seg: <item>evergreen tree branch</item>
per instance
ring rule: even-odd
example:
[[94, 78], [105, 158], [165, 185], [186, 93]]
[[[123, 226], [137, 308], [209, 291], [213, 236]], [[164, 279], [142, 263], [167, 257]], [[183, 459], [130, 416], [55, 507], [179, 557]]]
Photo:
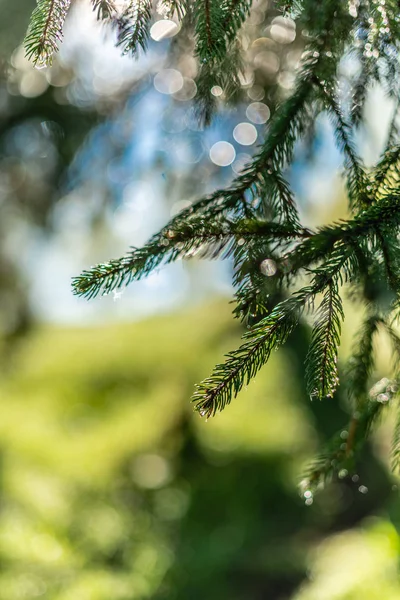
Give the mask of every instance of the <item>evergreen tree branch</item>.
[[395, 145], [387, 148], [382, 157], [372, 172], [373, 184], [373, 193], [374, 197], [381, 197], [386, 194], [390, 189], [397, 188], [399, 180], [398, 174], [398, 170], [400, 159], [400, 144]]
[[368, 237], [371, 244], [376, 245], [376, 229], [385, 225], [397, 229], [400, 224], [400, 196], [394, 195], [385, 198], [361, 212], [352, 219], [332, 225], [319, 228], [316, 233], [307, 238], [287, 256], [290, 266], [290, 270], [295, 273], [299, 269], [321, 260], [338, 244], [353, 245]]
[[344, 319], [344, 315], [341, 298], [339, 293], [337, 280], [333, 279], [328, 283], [322, 302], [317, 312], [317, 319], [313, 329], [311, 342], [306, 359], [306, 374], [307, 390], [311, 397], [320, 399], [333, 396], [339, 381], [337, 369], [337, 354], [340, 343], [341, 323]]
[[160, 0], [158, 4], [158, 8], [160, 13], [161, 13], [166, 17], [170, 19], [176, 14], [179, 20], [183, 20], [183, 19], [188, 12], [188, 0]]
[[140, 48], [145, 51], [149, 37], [149, 25], [151, 17], [151, 12], [152, 4], [151, 0], [131, 0], [120, 17], [116, 18], [114, 23], [117, 29], [117, 45], [121, 46], [124, 54], [129, 53], [133, 55], [137, 54]]
[[196, 53], [201, 62], [220, 60], [223, 58], [226, 50], [226, 40], [224, 26], [224, 15], [223, 6], [219, 0], [194, 0], [193, 5], [193, 15], [195, 27], [196, 43]]
[[127, 255], [120, 259], [110, 261], [92, 268], [73, 280], [73, 287], [76, 294], [85, 296], [89, 299], [99, 294], [103, 295], [143, 277], [162, 264], [167, 264], [183, 257], [190, 257], [196, 255], [209, 258], [226, 257], [232, 254], [234, 246], [238, 240], [257, 238], [265, 240], [270, 239], [294, 239], [306, 233], [290, 230], [275, 223], [240, 221], [236, 223], [205, 223], [203, 219], [195, 219], [185, 224], [176, 223], [172, 229], [172, 223], [151, 239], [147, 245], [142, 248], [133, 248]]
[[32, 14], [27, 33], [25, 37], [24, 44], [26, 56], [36, 65], [40, 67], [51, 64], [52, 56], [58, 49], [58, 45], [63, 36], [63, 28], [65, 20], [70, 4], [70, 0], [38, 0], [37, 5]]
[[225, 0], [222, 4], [222, 8], [224, 16], [223, 27], [228, 41], [231, 41], [235, 39], [238, 31], [249, 15], [252, 3], [252, 0]]
[[371, 188], [367, 176], [360, 159], [357, 155], [352, 139], [352, 131], [351, 126], [347, 123], [333, 92], [329, 91], [327, 85], [323, 86], [318, 80], [317, 84], [322, 93], [322, 99], [332, 119], [337, 143], [338, 147], [345, 157], [345, 172], [347, 176], [347, 187], [349, 196], [350, 206], [353, 210], [366, 207], [371, 201], [368, 197], [368, 192]]
[[334, 253], [324, 265], [315, 271], [311, 285], [303, 288], [276, 306], [270, 313], [243, 336], [245, 342], [236, 350], [228, 353], [226, 362], [216, 366], [211, 376], [206, 379], [198, 385], [192, 400], [196, 405], [196, 410], [203, 416], [209, 417], [214, 416], [216, 412], [222, 410], [256, 374], [261, 367], [267, 362], [273, 349], [282, 345], [296, 326], [306, 306], [314, 302], [315, 296], [326, 288], [337, 277], [347, 261], [351, 258], [349, 251]]
[[[347, 247], [353, 250], [358, 238], [375, 237], [377, 224], [388, 223], [392, 226], [398, 226], [400, 222], [400, 199], [394, 196], [373, 205], [361, 214], [346, 222], [321, 228], [314, 234], [306, 230], [297, 230], [290, 226], [258, 221], [246, 221], [243, 226], [226, 223], [226, 233], [221, 230], [221, 223], [209, 224], [203, 216], [187, 219], [192, 214], [188, 208], [183, 212], [185, 219], [178, 215], [142, 249], [134, 249], [124, 257], [92, 268], [73, 280], [74, 293], [91, 299], [100, 293], [105, 294], [144, 276], [163, 263], [168, 263], [197, 250], [209, 242], [217, 242], [220, 236], [229, 241], [232, 235], [243, 237], [248, 235], [266, 239], [305, 239], [292, 253], [287, 254], [290, 272], [294, 274], [299, 270], [321, 260], [335, 248], [343, 250]], [[219, 256], [222, 252], [215, 252], [214, 257]]]
[[96, 12], [97, 18], [99, 20], [110, 20], [115, 16], [116, 12], [116, 8], [114, 2], [111, 0], [91, 0], [94, 12]]

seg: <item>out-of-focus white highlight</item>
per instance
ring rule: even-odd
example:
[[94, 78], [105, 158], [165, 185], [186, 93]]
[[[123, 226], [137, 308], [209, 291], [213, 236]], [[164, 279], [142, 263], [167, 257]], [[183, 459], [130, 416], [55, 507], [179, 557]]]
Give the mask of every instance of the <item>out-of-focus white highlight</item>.
[[233, 163], [236, 157], [236, 153], [233, 145], [228, 142], [224, 141], [219, 141], [214, 144], [211, 148], [209, 153], [211, 161], [215, 164], [219, 166], [227, 166]]
[[153, 24], [150, 30], [150, 36], [157, 42], [161, 41], [165, 39], [173, 37], [179, 32], [179, 28], [178, 24], [171, 20], [167, 19], [163, 19], [158, 21]]
[[234, 139], [241, 145], [253, 145], [257, 138], [257, 131], [253, 124], [248, 123], [244, 122], [239, 124], [234, 128], [233, 135]]
[[174, 69], [163, 69], [156, 74], [154, 78], [154, 86], [157, 91], [164, 94], [170, 95], [176, 93], [181, 90], [184, 84], [183, 76], [178, 70]]
[[270, 117], [270, 111], [269, 107], [265, 104], [260, 102], [253, 102], [247, 107], [246, 114], [247, 118], [253, 123], [258, 124], [263, 124], [267, 122]]

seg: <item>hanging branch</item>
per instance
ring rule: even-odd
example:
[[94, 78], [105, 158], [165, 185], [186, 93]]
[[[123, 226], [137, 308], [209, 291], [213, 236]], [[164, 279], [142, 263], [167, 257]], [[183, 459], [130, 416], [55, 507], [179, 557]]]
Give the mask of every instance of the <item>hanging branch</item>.
[[106, 21], [112, 19], [116, 14], [116, 8], [114, 2], [111, 0], [91, 0], [94, 12], [95, 12], [98, 20]]
[[182, 20], [189, 10], [188, 0], [159, 0], [157, 7], [158, 12], [162, 14], [167, 18], [172, 19], [176, 15], [179, 20]]
[[37, 67], [42, 67], [50, 64], [54, 53], [58, 51], [58, 45], [61, 41], [63, 36], [63, 26], [70, 4], [70, 0], [39, 0], [35, 9], [32, 14], [31, 19], [24, 43], [26, 55]]
[[317, 318], [313, 329], [311, 342], [305, 365], [306, 369], [305, 374], [308, 392], [312, 398], [322, 399], [326, 397], [332, 397], [339, 382], [337, 367], [337, 354], [340, 343], [341, 323], [344, 319], [344, 315], [341, 298], [338, 289], [338, 283], [337, 279], [332, 279], [327, 286], [324, 296], [317, 313]]
[[228, 353], [226, 362], [216, 366], [211, 376], [199, 384], [192, 399], [201, 415], [208, 418], [224, 408], [237, 395], [244, 385], [247, 385], [269, 358], [272, 350], [282, 345], [297, 325], [302, 313], [307, 306], [313, 303], [315, 296], [329, 286], [335, 278], [339, 276], [347, 261], [352, 260], [351, 251], [342, 249], [333, 254], [325, 264], [316, 270], [311, 285], [301, 289], [275, 307], [269, 315], [263, 319], [243, 336], [245, 343], [236, 350]]
[[151, 12], [152, 4], [151, 0], [131, 0], [122, 14], [122, 15], [115, 20], [115, 24], [117, 28], [117, 45], [121, 46], [124, 54], [130, 54], [134, 55], [138, 53], [140, 48], [145, 51], [149, 37], [149, 24], [151, 17]]

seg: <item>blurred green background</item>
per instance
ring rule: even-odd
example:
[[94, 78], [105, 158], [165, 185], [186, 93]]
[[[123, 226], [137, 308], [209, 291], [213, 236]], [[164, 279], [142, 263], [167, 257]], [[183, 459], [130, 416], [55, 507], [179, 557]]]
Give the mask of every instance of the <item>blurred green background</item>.
[[[247, 68], [242, 93], [233, 106], [222, 108], [211, 129], [201, 132], [192, 113], [194, 67], [185, 35], [151, 44], [148, 57], [136, 62], [119, 56], [108, 36], [94, 25], [90, 7], [78, 1], [66, 27], [65, 44], [52, 68], [39, 72], [26, 62], [20, 44], [34, 3], [21, 0], [10, 5], [0, 0], [0, 490], [0, 600], [198, 600], [390, 600], [400, 598], [398, 569], [400, 517], [397, 483], [388, 472], [390, 418], [359, 462], [356, 480], [336, 480], [310, 503], [298, 491], [302, 471], [324, 440], [347, 422], [345, 393], [326, 403], [311, 403], [304, 391], [303, 364], [309, 329], [305, 323], [224, 413], [205, 423], [193, 411], [189, 401], [195, 383], [205, 377], [226, 352], [237, 345], [243, 330], [230, 314], [230, 265], [177, 264], [128, 289], [121, 297], [104, 298], [90, 304], [72, 297], [69, 278], [92, 263], [122, 254], [130, 244], [140, 244], [188, 201], [229, 182], [255, 150], [257, 144], [241, 144], [231, 136], [235, 124], [246, 121], [248, 104], [260, 100], [272, 111], [277, 101], [290, 91], [291, 71], [302, 47], [301, 35], [285, 37], [281, 21], [275, 21], [276, 40], [271, 27], [278, 14], [268, 2], [257, 1], [248, 30]], [[299, 148], [291, 177], [305, 220], [311, 224], [344, 216], [343, 186], [337, 173], [339, 159], [326, 122], [319, 122], [312, 142]], [[382, 106], [363, 133], [366, 155], [376, 153], [388, 115], [379, 92], [369, 109]], [[236, 160], [222, 169], [210, 160], [210, 148], [221, 139], [230, 143]], [[341, 359], [349, 353], [352, 333], [360, 316], [349, 299]], [[376, 377], [386, 375], [389, 351], [382, 343]], [[178, 69], [183, 84], [178, 91], [168, 88]], [[162, 93], [152, 84], [160, 72], [166, 87]], [[256, 122], [255, 131], [261, 140], [265, 125]]]
[[[398, 514], [398, 497], [383, 468], [370, 454], [360, 466], [360, 482], [335, 482], [308, 507], [298, 493], [298, 476], [316, 446], [315, 422], [323, 416], [313, 414], [295, 373], [301, 374], [301, 361], [292, 348], [276, 354], [254, 383], [236, 399], [224, 413], [206, 423], [193, 413], [188, 401], [194, 382], [203, 378], [222, 354], [238, 342], [239, 332], [224, 301], [166, 317], [157, 317], [135, 324], [80, 328], [41, 327], [31, 334], [14, 351], [1, 384], [1, 414], [0, 431], [2, 499], [0, 517], [0, 598], [10, 600], [35, 597], [62, 600], [123, 600], [145, 598], [228, 598], [371, 599], [400, 597], [398, 570], [399, 537], [395, 525]], [[370, 490], [365, 495], [357, 491], [361, 482]]]

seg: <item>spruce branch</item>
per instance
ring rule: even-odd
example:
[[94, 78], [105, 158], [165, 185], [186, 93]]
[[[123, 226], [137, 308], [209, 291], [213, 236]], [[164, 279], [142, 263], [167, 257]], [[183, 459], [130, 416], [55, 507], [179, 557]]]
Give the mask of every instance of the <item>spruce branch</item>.
[[104, 21], [112, 19], [116, 13], [116, 8], [114, 2], [111, 0], [91, 0], [93, 8], [93, 10], [96, 14], [98, 20], [104, 20]]
[[315, 270], [312, 283], [296, 292], [275, 307], [273, 311], [243, 335], [245, 342], [238, 349], [228, 353], [226, 362], [216, 366], [212, 374], [198, 385], [192, 399], [196, 406], [196, 410], [203, 416], [210, 417], [223, 409], [256, 374], [259, 370], [268, 360], [273, 349], [277, 348], [285, 342], [296, 326], [305, 308], [313, 304], [316, 295], [325, 289], [338, 276], [351, 256], [350, 252], [338, 252], [333, 254], [324, 265]]
[[216, 366], [211, 376], [197, 385], [195, 393], [192, 398], [196, 409], [201, 415], [207, 418], [215, 415], [217, 411], [221, 411], [237, 395], [244, 385], [248, 384], [258, 371], [268, 360], [273, 349], [278, 347], [284, 343], [297, 324], [305, 304], [310, 298], [311, 290], [303, 290], [302, 294], [295, 295], [276, 306], [272, 312], [247, 333], [244, 335], [245, 343], [236, 350], [228, 353], [226, 362]]
[[319, 228], [316, 233], [307, 238], [287, 256], [292, 272], [296, 273], [300, 269], [323, 259], [326, 254], [339, 245], [353, 247], [367, 239], [371, 244], [376, 245], [376, 229], [385, 225], [397, 229], [400, 225], [400, 196], [394, 195], [383, 199], [378, 203], [372, 205], [347, 221], [343, 220], [339, 223]]
[[58, 51], [58, 45], [63, 36], [63, 28], [71, 0], [38, 0], [37, 5], [32, 14], [29, 26], [24, 42], [24, 46], [26, 55], [36, 66], [41, 67], [51, 64], [53, 54]]
[[373, 193], [375, 197], [381, 197], [387, 194], [389, 190], [397, 187], [399, 178], [398, 175], [398, 170], [400, 159], [400, 144], [387, 147], [383, 155], [378, 163], [372, 171], [373, 187]]
[[222, 4], [222, 9], [224, 16], [223, 27], [228, 41], [231, 41], [235, 39], [238, 31], [249, 15], [252, 3], [252, 0], [225, 0]]
[[208, 61], [221, 60], [224, 56], [226, 48], [226, 42], [224, 24], [225, 18], [223, 6], [219, 0], [194, 0], [193, 5], [193, 16], [195, 25], [196, 45], [196, 53], [200, 61], [205, 63]]
[[234, 40], [228, 46], [226, 51], [219, 61], [213, 60], [203, 60], [200, 64], [199, 73], [196, 79], [197, 91], [198, 92], [195, 98], [195, 110], [198, 121], [206, 126], [210, 125], [217, 106], [217, 99], [212, 92], [215, 85], [219, 87], [224, 91], [227, 102], [231, 100], [240, 88], [240, 74], [243, 70], [242, 59], [239, 46]]
[[123, 54], [128, 54], [137, 55], [140, 48], [145, 51], [149, 37], [149, 25], [151, 17], [152, 0], [131, 0], [120, 17], [116, 18], [114, 23], [117, 29], [117, 45], [122, 47]]
[[372, 189], [361, 161], [356, 152], [352, 139], [352, 130], [351, 125], [347, 123], [335, 94], [329, 90], [328, 86], [321, 84], [318, 80], [317, 84], [322, 93], [322, 100], [332, 120], [338, 147], [345, 157], [345, 172], [347, 179], [347, 184], [350, 206], [353, 210], [367, 206], [370, 202], [368, 196], [368, 192]]
[[157, 7], [158, 11], [166, 17], [170, 19], [176, 14], [179, 20], [183, 20], [183, 19], [187, 13], [189, 8], [188, 4], [188, 0], [159, 0]]
[[[226, 223], [225, 234], [221, 228], [223, 222], [207, 223], [207, 215], [193, 216], [193, 206], [177, 215], [160, 233], [155, 235], [143, 249], [134, 249], [122, 258], [92, 268], [73, 280], [73, 287], [76, 294], [92, 298], [100, 293], [105, 294], [144, 276], [163, 263], [168, 263], [194, 252], [208, 243], [216, 242], [220, 236], [228, 242], [233, 234], [240, 237], [250, 236], [268, 239], [305, 239], [295, 250], [287, 255], [290, 271], [295, 274], [301, 268], [308, 267], [322, 259], [333, 250], [345, 252], [353, 249], [357, 239], [367, 236], [375, 237], [377, 223], [381, 225], [386, 221], [392, 226], [398, 226], [400, 222], [399, 197], [393, 196], [369, 207], [366, 211], [346, 222], [331, 226], [322, 227], [314, 234], [307, 230], [295, 228], [288, 224], [283, 225], [255, 220], [250, 224], [248, 219], [243, 226]], [[212, 255], [216, 257], [222, 253], [218, 251]], [[205, 209], [210, 208], [205, 201]], [[231, 201], [236, 201], [235, 195]]]
[[306, 373], [307, 390], [311, 398], [322, 399], [326, 397], [332, 397], [339, 381], [337, 369], [337, 354], [340, 343], [341, 323], [344, 319], [344, 313], [336, 279], [332, 279], [328, 284], [322, 301], [317, 312], [317, 318], [313, 329], [311, 342], [306, 359]]
[[235, 245], [238, 241], [256, 238], [269, 239], [273, 238], [284, 239], [296, 238], [303, 233], [288, 229], [275, 223], [242, 221], [235, 223], [220, 222], [206, 223], [203, 218], [196, 218], [184, 224], [174, 221], [151, 239], [147, 245], [142, 248], [134, 248], [123, 258], [110, 261], [92, 268], [73, 280], [73, 287], [76, 294], [91, 298], [99, 294], [104, 295], [133, 281], [142, 278], [162, 264], [167, 264], [183, 257], [191, 257], [196, 255], [205, 258], [229, 257], [232, 253]]

